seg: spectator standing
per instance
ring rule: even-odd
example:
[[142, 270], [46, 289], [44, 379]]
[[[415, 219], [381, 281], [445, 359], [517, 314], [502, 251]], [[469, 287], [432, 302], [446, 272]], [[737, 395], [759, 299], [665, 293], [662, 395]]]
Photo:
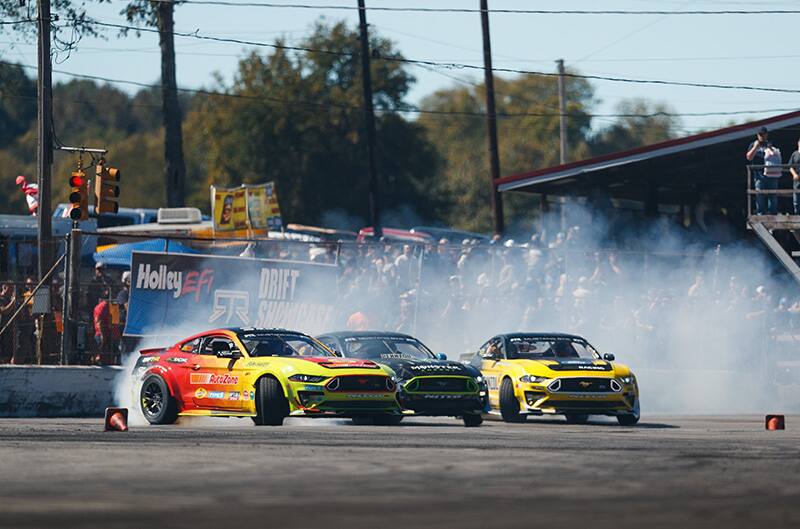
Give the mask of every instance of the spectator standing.
[[[764, 188], [768, 190], [778, 190], [779, 179], [782, 175], [782, 169], [780, 166], [782, 163], [782, 156], [779, 148], [768, 142], [764, 150], [764, 159], [765, 167], [763, 172], [764, 176]], [[767, 208], [767, 215], [778, 215], [778, 196], [774, 194], [770, 194], [766, 196]]]
[[95, 334], [95, 338], [98, 348], [98, 353], [95, 357], [95, 363], [115, 363], [116, 359], [115, 357], [118, 345], [118, 333], [115, 327], [112, 323], [111, 307], [108, 299], [109, 295], [109, 290], [105, 289], [102, 293], [102, 297], [98, 299], [93, 311], [93, 319]]
[[93, 302], [100, 298], [109, 298], [107, 293], [104, 297], [103, 293], [106, 291], [111, 292], [111, 283], [105, 273], [105, 263], [99, 262], [95, 264], [94, 275], [90, 283], [88, 290], [89, 299]]
[[[750, 145], [746, 154], [746, 159], [754, 165], [766, 165], [767, 148], [771, 146], [768, 137], [768, 129], [762, 126], [757, 133], [756, 139]], [[767, 176], [765, 167], [764, 171], [758, 170], [753, 171], [752, 175], [754, 183], [755, 190], [760, 191], [772, 189], [777, 189], [778, 179]], [[755, 199], [756, 205], [756, 215], [762, 215], [766, 214], [766, 209], [767, 195], [758, 194]], [[775, 195], [769, 195], [771, 199], [776, 199]], [[776, 187], [769, 187], [774, 185]]]
[[33, 279], [29, 277], [25, 282], [25, 289], [22, 294], [22, 303], [24, 307], [18, 316], [16, 326], [18, 330], [18, 342], [12, 363], [17, 364], [22, 364], [32, 362], [35, 350], [35, 332], [33, 312], [33, 294], [34, 284]]
[[[4, 283], [0, 289], [0, 330], [8, 323], [15, 310], [16, 298], [14, 290], [8, 283]], [[14, 325], [0, 337], [0, 363], [5, 363], [10, 362], [13, 357], [14, 351], [14, 344], [13, 335]]]
[[793, 189], [795, 192], [793, 196], [793, 211], [795, 215], [800, 215], [800, 193], [797, 192], [800, 191], [800, 138], [798, 141], [798, 149], [793, 152], [789, 160], [789, 168], [793, 181]]

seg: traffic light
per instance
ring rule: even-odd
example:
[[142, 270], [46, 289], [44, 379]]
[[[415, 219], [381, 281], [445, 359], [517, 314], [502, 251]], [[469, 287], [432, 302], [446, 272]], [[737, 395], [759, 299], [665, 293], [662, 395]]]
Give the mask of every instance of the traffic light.
[[69, 213], [70, 218], [75, 221], [88, 219], [88, 182], [86, 177], [86, 173], [82, 170], [72, 172], [69, 181], [71, 192], [69, 198], [71, 205]]
[[118, 183], [121, 176], [121, 172], [118, 168], [106, 167], [102, 161], [96, 167], [95, 192], [95, 210], [97, 214], [110, 213], [117, 213], [119, 208], [118, 201], [120, 191]]

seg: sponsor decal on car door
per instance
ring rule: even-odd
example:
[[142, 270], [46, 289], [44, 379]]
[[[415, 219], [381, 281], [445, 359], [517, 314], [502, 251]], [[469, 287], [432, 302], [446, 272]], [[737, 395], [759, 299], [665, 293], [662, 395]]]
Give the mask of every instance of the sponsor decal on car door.
[[242, 364], [242, 359], [220, 358], [214, 352], [213, 348], [215, 342], [227, 343], [231, 349], [238, 349], [227, 336], [213, 336], [205, 340], [199, 352], [194, 358], [189, 377], [188, 391], [195, 406], [203, 408], [221, 409], [239, 411], [242, 407], [242, 394], [243, 378], [239, 368]]

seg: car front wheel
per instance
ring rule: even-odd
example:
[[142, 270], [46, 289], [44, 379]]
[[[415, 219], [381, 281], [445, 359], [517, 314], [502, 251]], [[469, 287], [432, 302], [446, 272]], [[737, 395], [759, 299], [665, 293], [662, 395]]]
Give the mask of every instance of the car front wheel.
[[623, 426], [632, 426], [636, 425], [639, 421], [640, 417], [640, 407], [638, 399], [637, 399], [634, 404], [632, 412], [633, 413], [621, 415], [617, 415], [617, 419], [619, 424]]
[[262, 377], [258, 382], [256, 393], [256, 417], [253, 419], [256, 425], [279, 426], [283, 424], [284, 419], [289, 413], [289, 406], [280, 383], [275, 378], [269, 377]]
[[499, 398], [501, 415], [504, 421], [514, 423], [524, 422], [526, 419], [526, 415], [520, 413], [520, 405], [518, 400], [514, 393], [513, 385], [510, 379], [507, 378], [502, 381]]
[[482, 414], [464, 414], [462, 417], [465, 427], [477, 427], [481, 425], [483, 421]]

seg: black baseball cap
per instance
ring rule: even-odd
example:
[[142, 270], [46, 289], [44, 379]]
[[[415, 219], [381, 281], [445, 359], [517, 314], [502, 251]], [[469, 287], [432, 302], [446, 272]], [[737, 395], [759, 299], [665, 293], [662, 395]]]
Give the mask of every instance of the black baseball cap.
[[763, 134], [768, 133], [768, 129], [766, 127], [763, 126], [758, 130], [758, 134]]

